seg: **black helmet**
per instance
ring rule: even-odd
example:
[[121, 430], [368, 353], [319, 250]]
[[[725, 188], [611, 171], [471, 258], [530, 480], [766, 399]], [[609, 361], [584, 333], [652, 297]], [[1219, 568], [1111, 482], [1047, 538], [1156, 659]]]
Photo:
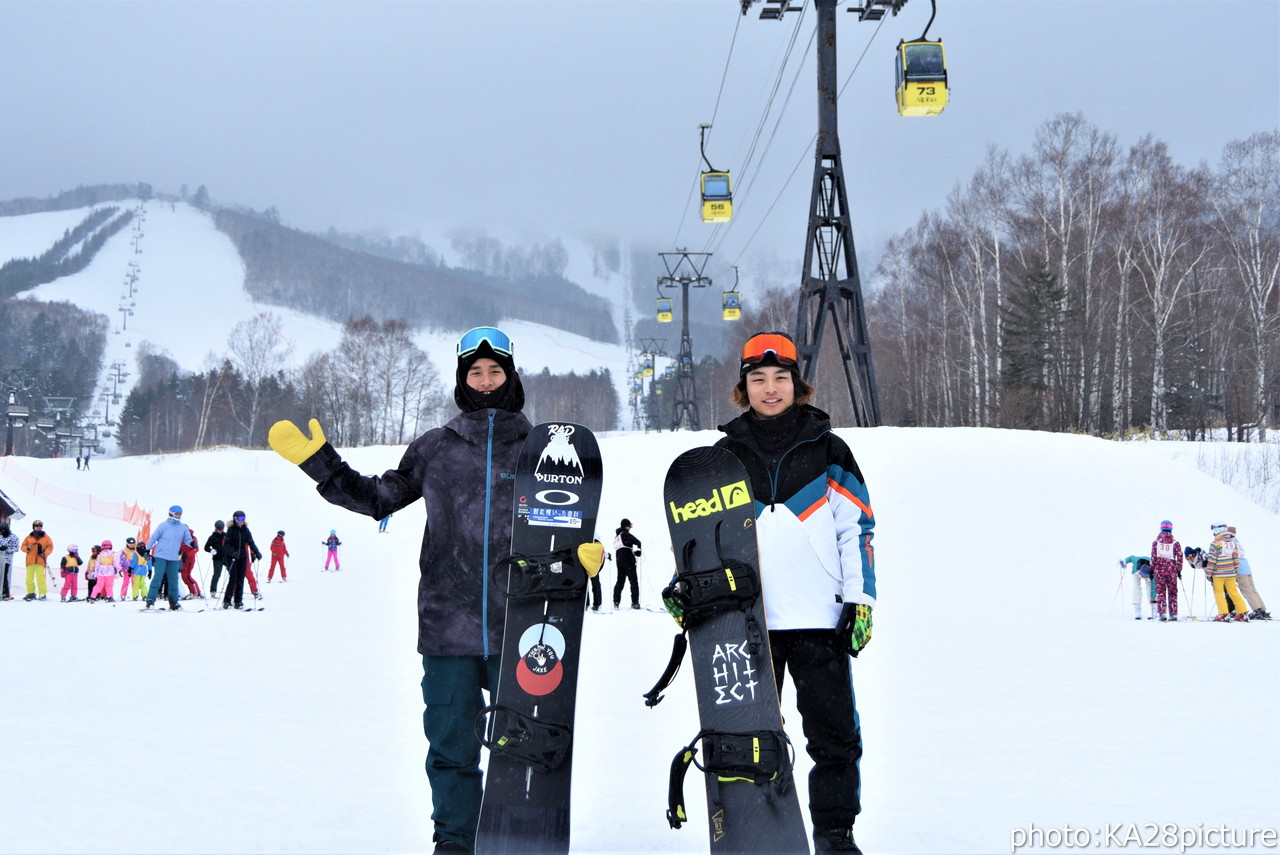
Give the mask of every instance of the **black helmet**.
[[279, 530], [276, 535], [281, 537], [285, 536], [285, 532], [283, 530]]
[[215, 523], [215, 530], [223, 530], [225, 527], [225, 522], [221, 520], [217, 520]]

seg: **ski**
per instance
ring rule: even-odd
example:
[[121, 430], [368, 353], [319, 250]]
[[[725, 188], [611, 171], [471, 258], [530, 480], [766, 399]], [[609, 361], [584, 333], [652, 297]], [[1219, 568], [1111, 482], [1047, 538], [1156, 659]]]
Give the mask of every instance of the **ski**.
[[511, 554], [494, 565], [488, 582], [508, 594], [497, 696], [476, 721], [477, 735], [490, 751], [475, 849], [476, 855], [568, 853], [570, 837], [570, 802], [573, 731], [580, 647], [588, 579], [576, 556], [576, 546], [593, 540], [602, 482], [602, 463], [596, 439], [585, 426], [566, 423], [546, 423], [534, 426], [525, 441], [517, 463]]
[[682, 634], [677, 636], [666, 672], [645, 696], [648, 707], [658, 704], [684, 658], [686, 645], [693, 670], [699, 717], [698, 733], [672, 759], [667, 820], [677, 830], [687, 819], [682, 786], [690, 765], [704, 772], [711, 853], [809, 853], [809, 843], [792, 773], [794, 750], [783, 728], [760, 587], [760, 571], [755, 529], [756, 508], [746, 470], [731, 453], [711, 446], [686, 451], [671, 464], [664, 483], [665, 513], [677, 562], [677, 576], [662, 595], [683, 605]]

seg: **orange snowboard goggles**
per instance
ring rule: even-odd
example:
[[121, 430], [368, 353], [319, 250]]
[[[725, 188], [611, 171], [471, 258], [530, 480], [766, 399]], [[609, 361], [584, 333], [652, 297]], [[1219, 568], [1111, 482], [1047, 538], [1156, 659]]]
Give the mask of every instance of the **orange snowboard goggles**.
[[744, 345], [742, 353], [742, 363], [754, 365], [761, 363], [771, 352], [779, 364], [785, 366], [791, 366], [797, 364], [798, 359], [796, 346], [789, 336], [781, 333], [762, 333], [751, 337]]

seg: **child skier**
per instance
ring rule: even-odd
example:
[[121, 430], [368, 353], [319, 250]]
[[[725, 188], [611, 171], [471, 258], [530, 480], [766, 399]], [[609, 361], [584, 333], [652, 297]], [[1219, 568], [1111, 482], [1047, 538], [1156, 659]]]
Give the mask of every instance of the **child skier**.
[[198, 542], [194, 529], [188, 527], [191, 541], [183, 541], [180, 547], [181, 564], [180, 569], [180, 575], [189, 592], [180, 598], [184, 600], [193, 599], [204, 599], [199, 583], [194, 577], [193, 573], [199, 549]]
[[61, 575], [64, 581], [61, 592], [61, 602], [76, 601], [78, 597], [79, 568], [81, 562], [77, 546], [73, 544], [67, 547], [67, 553], [61, 560]]
[[117, 554], [116, 561], [117, 576], [120, 582], [119, 590], [121, 601], [126, 601], [130, 595], [133, 572], [134, 557], [136, 553], [136, 539], [132, 537], [126, 539], [125, 547]]
[[327, 571], [332, 561], [335, 570], [340, 570], [340, 563], [338, 559], [337, 547], [341, 545], [341, 541], [336, 537], [336, 530], [331, 529], [329, 536], [324, 543], [328, 550], [324, 567]]
[[1172, 524], [1168, 519], [1160, 523], [1160, 532], [1152, 545], [1150, 558], [1155, 578], [1157, 602], [1160, 621], [1177, 621], [1177, 584], [1183, 561], [1182, 545], [1173, 539]]
[[1155, 619], [1157, 615], [1157, 606], [1153, 574], [1150, 559], [1144, 556], [1132, 555], [1119, 561], [1119, 566], [1123, 567], [1127, 566], [1133, 580], [1133, 605], [1135, 620], [1142, 620], [1141, 605], [1144, 600], [1149, 601], [1151, 613], [1148, 619]]
[[151, 565], [149, 553], [145, 544], [137, 544], [131, 560], [132, 585], [130, 593], [132, 600], [136, 601], [145, 597], [148, 589], [148, 581], [151, 575]]
[[96, 582], [96, 571], [101, 549], [100, 544], [94, 544], [91, 548], [91, 554], [88, 560], [86, 567], [85, 579], [86, 583], [86, 601], [91, 603], [94, 598], [94, 589]]
[[114, 602], [114, 583], [117, 572], [116, 563], [117, 558], [111, 540], [104, 540], [101, 545], [101, 551], [98, 557], [96, 572], [97, 581], [92, 596], [99, 598], [104, 598], [109, 602]]
[[270, 550], [272, 558], [269, 570], [268, 583], [272, 581], [276, 567], [279, 566], [282, 582], [287, 581], [287, 576], [284, 558], [290, 555], [284, 540], [285, 532], [280, 529], [270, 545]]
[[1245, 601], [1240, 592], [1236, 582], [1239, 565], [1239, 551], [1233, 534], [1229, 532], [1226, 524], [1219, 522], [1210, 526], [1215, 538], [1208, 551], [1209, 557], [1209, 567], [1206, 572], [1212, 582], [1218, 613], [1212, 620], [1217, 621], [1226, 621], [1231, 619], [1225, 597], [1229, 595], [1238, 610], [1234, 617], [1238, 621], [1245, 621]]

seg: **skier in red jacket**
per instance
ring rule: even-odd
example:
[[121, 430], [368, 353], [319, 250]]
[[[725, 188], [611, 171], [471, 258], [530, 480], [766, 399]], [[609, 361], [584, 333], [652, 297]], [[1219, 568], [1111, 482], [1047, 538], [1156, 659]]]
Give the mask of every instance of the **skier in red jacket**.
[[285, 532], [280, 529], [270, 545], [270, 550], [272, 558], [269, 570], [268, 582], [272, 581], [276, 567], [279, 566], [281, 575], [282, 582], [287, 580], [287, 575], [284, 560], [284, 558], [290, 555], [284, 541]]
[[199, 550], [198, 543], [194, 530], [189, 528], [191, 542], [183, 541], [180, 547], [181, 564], [180, 569], [181, 579], [188, 589], [188, 595], [182, 599], [202, 599], [203, 595], [198, 582], [194, 579], [193, 572]]

